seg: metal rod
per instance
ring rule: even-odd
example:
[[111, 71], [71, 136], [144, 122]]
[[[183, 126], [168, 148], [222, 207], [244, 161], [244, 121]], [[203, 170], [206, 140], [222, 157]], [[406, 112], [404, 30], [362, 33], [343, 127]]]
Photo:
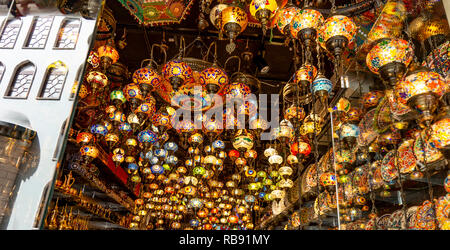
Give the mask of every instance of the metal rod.
[[337, 208], [338, 226], [338, 230], [341, 230], [340, 215], [339, 198], [339, 194], [337, 177], [336, 166], [336, 162], [335, 145], [333, 136], [334, 132], [333, 125], [333, 111], [331, 108], [329, 111], [330, 115], [331, 123], [330, 121], [331, 132], [331, 136], [333, 155], [333, 164], [334, 172], [336, 180], [335, 184], [336, 190], [336, 204]]

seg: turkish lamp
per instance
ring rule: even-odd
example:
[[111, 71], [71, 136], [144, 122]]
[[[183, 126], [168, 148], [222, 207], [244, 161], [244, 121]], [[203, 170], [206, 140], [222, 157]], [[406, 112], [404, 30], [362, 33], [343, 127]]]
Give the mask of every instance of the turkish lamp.
[[304, 44], [307, 50], [308, 50], [312, 47], [312, 43], [316, 41], [317, 37], [317, 32], [321, 27], [325, 21], [324, 18], [320, 12], [307, 6], [303, 10], [302, 8], [292, 20], [290, 28], [290, 31], [293, 38], [298, 39]]
[[84, 164], [86, 165], [93, 161], [94, 159], [98, 157], [99, 153], [99, 151], [95, 146], [87, 145], [86, 146], [82, 146], [80, 149], [81, 158], [82, 158]]
[[127, 118], [128, 123], [131, 125], [133, 131], [138, 131], [138, 130], [141, 125], [139, 117], [134, 113], [130, 113]]
[[134, 110], [139, 107], [140, 104], [143, 103], [144, 99], [144, 96], [143, 96], [138, 84], [132, 83], [125, 85], [123, 92], [128, 102], [130, 102], [131, 109]]
[[230, 6], [222, 10], [221, 15], [220, 21], [221, 25], [221, 31], [225, 33], [231, 41], [226, 47], [227, 52], [231, 54], [234, 50], [236, 46], [234, 41], [239, 34], [244, 31], [248, 23], [247, 13], [241, 8], [236, 6]]
[[132, 76], [132, 79], [134, 83], [139, 85], [141, 91], [143, 96], [146, 97], [148, 96], [150, 92], [154, 92], [155, 91], [161, 86], [162, 82], [162, 78], [161, 77], [156, 70], [151, 67], [151, 61], [146, 67], [142, 67], [135, 71]]
[[438, 73], [430, 71], [417, 71], [419, 72], [414, 72], [406, 77], [396, 85], [395, 93], [399, 99], [400, 102], [405, 102], [409, 107], [418, 111], [420, 115], [419, 118], [419, 122], [426, 127], [429, 127], [434, 118], [433, 112], [437, 109], [439, 100], [439, 98], [445, 94], [448, 90], [449, 86]]
[[431, 125], [431, 130], [429, 139], [430, 143], [431, 144], [435, 146], [445, 157], [446, 159], [450, 159], [450, 118], [447, 117], [437, 121]]
[[279, 166], [283, 161], [283, 157], [279, 156], [281, 155], [276, 154], [271, 156], [270, 156], [268, 160], [270, 165], [275, 166]]
[[275, 24], [279, 31], [284, 35], [288, 37], [291, 35], [290, 32], [290, 26], [291, 28], [293, 18], [299, 14], [297, 13], [301, 10], [293, 4], [290, 0], [286, 5], [285, 7], [278, 11], [278, 13], [276, 16], [276, 20]]
[[277, 1], [275, 0], [252, 0], [249, 7], [250, 14], [255, 18], [261, 23], [263, 32], [263, 36], [265, 36], [268, 26], [270, 19], [274, 17], [276, 12], [278, 9]]
[[312, 83], [311, 86], [311, 92], [316, 96], [317, 96], [323, 105], [327, 105], [327, 101], [333, 88], [333, 86], [332, 82], [321, 73], [319, 73]]
[[79, 132], [76, 138], [76, 143], [81, 145], [82, 146], [88, 145], [94, 143], [95, 143], [95, 138], [92, 133], [86, 132]]
[[109, 132], [109, 133], [105, 135], [105, 139], [106, 143], [107, 144], [109, 149], [112, 150], [114, 146], [118, 143], [120, 139], [118, 135], [112, 132]]
[[379, 75], [386, 87], [392, 89], [396, 84], [402, 78], [414, 56], [414, 53], [412, 48], [408, 41], [396, 38], [394, 39], [383, 39], [376, 44], [369, 52], [366, 57], [366, 64], [372, 72]]
[[113, 90], [110, 94], [110, 99], [114, 106], [119, 110], [126, 101], [126, 99], [122, 91], [120, 90]]
[[341, 125], [339, 132], [339, 137], [344, 143], [346, 149], [350, 149], [354, 147], [356, 145], [356, 141], [360, 133], [359, 127], [357, 125], [349, 123], [348, 123]]
[[280, 122], [280, 125], [276, 131], [276, 135], [277, 139], [283, 142], [287, 143], [294, 135], [294, 129], [292, 123], [285, 119]]
[[110, 39], [107, 44], [99, 47], [97, 51], [97, 53], [100, 59], [100, 62], [103, 68], [104, 72], [113, 64], [117, 62], [119, 58], [119, 54], [117, 50], [114, 47]]
[[96, 71], [90, 71], [87, 75], [86, 77], [86, 81], [90, 84], [92, 91], [94, 95], [99, 92], [103, 90], [108, 84], [109, 83], [108, 79], [106, 75], [100, 72]]
[[319, 43], [322, 47], [330, 52], [335, 58], [336, 62], [340, 62], [341, 56], [344, 50], [348, 45], [354, 38], [357, 31], [357, 27], [351, 18], [343, 15], [332, 15], [324, 21], [324, 22], [318, 33], [318, 39]]

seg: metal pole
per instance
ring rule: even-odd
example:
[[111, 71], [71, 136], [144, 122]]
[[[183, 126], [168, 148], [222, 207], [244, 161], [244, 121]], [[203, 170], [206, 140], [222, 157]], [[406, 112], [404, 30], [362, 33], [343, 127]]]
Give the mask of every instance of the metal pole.
[[338, 226], [338, 230], [341, 230], [340, 215], [339, 199], [338, 188], [338, 182], [336, 168], [336, 164], [335, 145], [333, 135], [334, 135], [333, 120], [333, 112], [332, 108], [329, 108], [330, 116], [330, 120], [331, 120], [330, 124], [331, 128], [331, 137], [333, 153], [333, 162], [334, 174], [336, 179], [335, 183], [336, 191], [336, 204], [337, 208]]

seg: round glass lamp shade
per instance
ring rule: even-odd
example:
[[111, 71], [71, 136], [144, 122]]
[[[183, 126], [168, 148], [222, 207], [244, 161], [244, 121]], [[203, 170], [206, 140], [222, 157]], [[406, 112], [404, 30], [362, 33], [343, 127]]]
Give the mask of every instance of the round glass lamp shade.
[[277, 154], [277, 150], [271, 147], [267, 148], [264, 152], [264, 154], [266, 157], [270, 157]]
[[222, 69], [215, 67], [204, 69], [200, 74], [199, 80], [201, 85], [207, 89], [208, 93], [217, 93], [221, 88], [227, 84], [228, 84], [228, 76]]
[[110, 59], [111, 60], [110, 64], [113, 64], [117, 62], [119, 58], [119, 54], [117, 50], [113, 47], [108, 45], [103, 45], [97, 49], [97, 51], [99, 58], [105, 57]]
[[291, 145], [290, 150], [292, 154], [292, 155], [296, 156], [296, 155], [300, 154], [306, 157], [307, 156], [311, 153], [311, 148], [309, 144], [305, 142], [301, 141], [300, 142], [296, 142]]
[[293, 18], [299, 14], [300, 9], [294, 6], [292, 7], [286, 7], [278, 11], [275, 24], [278, 30], [284, 35], [290, 35], [290, 29], [291, 23]]
[[251, 15], [257, 19], [259, 19], [260, 14], [257, 13], [262, 10], [267, 10], [269, 14], [268, 18], [270, 18], [274, 17], [278, 8], [277, 1], [275, 0], [252, 0], [249, 6], [249, 10]]
[[305, 111], [304, 111], [303, 107], [298, 107], [294, 105], [293, 105], [284, 111], [284, 118], [288, 120], [294, 119], [298, 119], [298, 121], [300, 121], [304, 119], [306, 115]]
[[142, 101], [144, 100], [144, 96], [143, 96], [138, 84], [132, 83], [130, 83], [124, 87], [123, 92], [127, 101], [132, 101], [130, 102], [135, 103], [137, 99], [138, 100]]
[[158, 140], [156, 133], [150, 130], [144, 130], [140, 132], [139, 133], [137, 137], [139, 142], [144, 143], [151, 143], [153, 144], [157, 142]]
[[380, 70], [384, 70], [383, 66], [385, 66], [391, 63], [397, 63], [401, 65], [406, 68], [412, 60], [414, 53], [412, 48], [408, 41], [401, 39], [384, 39], [376, 44], [369, 52], [366, 57], [366, 63], [368, 67], [373, 73], [377, 74], [381, 73]]
[[325, 20], [319, 31], [318, 35], [318, 39], [319, 43], [322, 47], [322, 48], [327, 49], [327, 45], [328, 41], [332, 38], [339, 37], [343, 37], [347, 39], [347, 43], [353, 40], [355, 36], [357, 31], [357, 27], [351, 18], [341, 15], [333, 15]]
[[306, 82], [309, 84], [312, 82], [317, 75], [317, 70], [314, 66], [309, 64], [306, 64], [302, 66], [301, 65], [300, 69], [296, 71], [294, 78], [294, 83], [297, 84], [301, 83]]
[[223, 10], [229, 6], [225, 4], [217, 4], [211, 9], [209, 17], [212, 24], [218, 29], [222, 26], [221, 23], [221, 14], [222, 10]]
[[96, 71], [91, 71], [87, 74], [86, 79], [86, 80], [90, 85], [94, 91], [95, 92], [98, 90], [103, 88], [108, 85], [108, 79], [106, 75], [100, 72]]
[[162, 75], [164, 79], [172, 84], [172, 86], [175, 90], [182, 86], [183, 85], [193, 80], [193, 72], [190, 66], [185, 62], [181, 60], [176, 59], [168, 62], [163, 66], [162, 71]]
[[438, 73], [430, 71], [422, 71], [410, 75], [406, 77], [403, 81], [398, 82], [395, 90], [399, 101], [405, 104], [413, 97], [423, 94], [428, 93], [434, 93], [438, 98], [448, 91], [449, 87], [448, 85], [442, 78]]
[[302, 31], [307, 29], [314, 30], [314, 33], [312, 37], [309, 37], [314, 40], [315, 40], [317, 35], [317, 30], [321, 27], [325, 20], [321, 13], [319, 11], [312, 9], [307, 8], [299, 11], [297, 15], [295, 15], [291, 22], [290, 28], [290, 32], [293, 38], [301, 38], [298, 36], [302, 36]]
[[359, 128], [357, 125], [353, 124], [343, 124], [340, 128], [339, 136], [341, 140], [347, 137], [353, 137], [357, 138], [359, 136], [360, 132]]
[[227, 99], [236, 98], [242, 98], [240, 99], [247, 97], [251, 92], [250, 88], [245, 84], [240, 82], [232, 82], [226, 86], [225, 92]]
[[113, 103], [122, 104], [126, 102], [126, 99], [123, 92], [120, 90], [113, 90], [110, 94], [110, 99]]
[[97, 158], [99, 154], [99, 150], [94, 146], [90, 146], [88, 145], [80, 148], [80, 152], [82, 156], [86, 156], [92, 158], [92, 159]]
[[275, 154], [277, 155], [274, 155], [270, 156], [268, 160], [270, 164], [278, 164], [278, 165], [282, 163], [283, 162], [283, 158], [279, 155]]
[[445, 118], [436, 122], [431, 125], [431, 133], [430, 138], [429, 140], [430, 144], [434, 145], [436, 148], [441, 149], [450, 145], [450, 118]]
[[[244, 10], [238, 7], [234, 6], [230, 6], [222, 10], [221, 15], [221, 19], [220, 24], [223, 26], [219, 27], [224, 31], [226, 32], [227, 30], [233, 32], [233, 34], [230, 38], [234, 39], [239, 33], [243, 32], [246, 28], [248, 23], [248, 19], [247, 14]], [[230, 33], [227, 34], [230, 36]]]
[[332, 81], [328, 79], [324, 76], [320, 74], [319, 74], [312, 83], [311, 88], [311, 92], [315, 94], [324, 93], [329, 94], [331, 91], [333, 87]]
[[140, 85], [143, 92], [145, 92], [145, 95], [150, 92], [155, 90], [160, 87], [161, 83], [161, 78], [157, 71], [149, 67], [144, 67], [139, 69], [134, 72], [132, 78], [133, 82]]
[[233, 147], [237, 150], [241, 151], [245, 151], [249, 150], [253, 147], [254, 143], [253, 137], [249, 134], [243, 134], [245, 135], [240, 135], [235, 137], [233, 140]]
[[320, 180], [320, 184], [325, 187], [328, 186], [335, 186], [336, 184], [336, 177], [333, 173], [329, 172], [324, 172], [326, 173], [321, 174], [319, 178]]

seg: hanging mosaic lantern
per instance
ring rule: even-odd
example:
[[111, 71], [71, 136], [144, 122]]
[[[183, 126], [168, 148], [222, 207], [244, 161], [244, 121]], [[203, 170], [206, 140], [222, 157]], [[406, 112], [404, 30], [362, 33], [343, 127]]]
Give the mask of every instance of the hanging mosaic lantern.
[[137, 108], [144, 100], [144, 96], [143, 96], [138, 84], [133, 83], [129, 83], [131, 84], [126, 85], [123, 90], [125, 97], [130, 104], [133, 110]]
[[278, 29], [283, 35], [288, 36], [291, 34], [290, 31], [291, 23], [293, 18], [299, 14], [300, 9], [292, 4], [293, 5], [289, 5], [289, 2], [283, 9], [279, 10], [276, 18], [276, 23], [275, 23]]
[[398, 81], [402, 78], [408, 66], [412, 60], [414, 53], [412, 48], [408, 41], [401, 39], [384, 39], [376, 44], [370, 51], [367, 55], [366, 59], [366, 63], [370, 70], [374, 73], [379, 74], [388, 88], [393, 88]]
[[228, 85], [228, 75], [221, 69], [217, 67], [213, 67], [203, 70], [200, 74], [200, 78], [199, 76], [200, 83], [202, 86], [206, 88], [208, 93], [210, 94], [214, 94], [219, 92], [227, 83]]
[[313, 65], [307, 64], [305, 64], [301, 66], [299, 70], [296, 71], [294, 78], [294, 83], [297, 84], [304, 86], [309, 86], [316, 77], [317, 75], [317, 70]]
[[436, 122], [431, 125], [431, 132], [429, 140], [431, 144], [440, 150], [448, 160], [450, 155], [449, 153], [450, 151], [450, 118], [445, 118]]
[[359, 127], [357, 125], [349, 123], [345, 123], [347, 124], [344, 124], [340, 127], [339, 134], [340, 139], [343, 140], [343, 141], [347, 147], [347, 149], [353, 148], [354, 147], [356, 143], [356, 139], [357, 139], [360, 133]]
[[300, 159], [303, 159], [307, 157], [311, 152], [311, 146], [307, 143], [303, 141], [299, 141], [301, 142], [297, 142], [293, 143], [290, 147], [290, 150], [291, 154], [295, 156], [299, 155]]
[[158, 73], [157, 71], [150, 67], [150, 64], [149, 66], [141, 68], [137, 70], [133, 73], [132, 79], [135, 84], [138, 84], [142, 92], [142, 94], [145, 98], [151, 92], [152, 92], [159, 88], [161, 84], [161, 78]]
[[182, 86], [193, 81], [193, 72], [190, 66], [180, 58], [168, 62], [163, 66], [162, 71], [162, 77], [171, 84], [174, 90], [176, 91]]
[[115, 90], [110, 93], [110, 100], [112, 101], [113, 105], [119, 109], [126, 101], [126, 99], [122, 91], [120, 90]]
[[100, 63], [101, 63], [104, 70], [106, 71], [107, 68], [118, 61], [119, 57], [119, 53], [118, 52], [110, 43], [109, 45], [104, 45], [98, 48], [97, 52], [100, 59]]
[[220, 3], [216, 5], [210, 10], [210, 20], [213, 25], [218, 29], [219, 29], [222, 27], [221, 22], [221, 14], [224, 9], [228, 7], [228, 5], [226, 4]]
[[323, 24], [318, 33], [318, 40], [320, 44], [323, 48], [327, 50], [331, 53], [338, 59], [339, 59], [343, 51], [352, 40], [355, 36], [357, 31], [357, 27], [351, 18], [341, 15], [333, 15], [325, 20]]
[[230, 6], [222, 10], [221, 15], [221, 20], [220, 22], [222, 26], [220, 27], [221, 31], [225, 33], [228, 37], [230, 39], [230, 43], [226, 47], [227, 52], [231, 54], [234, 51], [235, 47], [234, 41], [238, 35], [246, 29], [248, 22], [247, 13], [242, 9], [236, 6]]
[[250, 133], [244, 132], [243, 132], [234, 137], [233, 142], [233, 147], [237, 150], [241, 152], [243, 152], [249, 150], [253, 147], [254, 143], [254, 139], [252, 135]]
[[100, 72], [96, 71], [91, 71], [87, 74], [86, 79], [86, 80], [90, 85], [94, 94], [100, 91], [109, 84], [108, 79], [106, 75]]
[[80, 151], [84, 164], [87, 164], [91, 162], [96, 158], [97, 158], [99, 154], [99, 150], [94, 146], [90, 146], [88, 145], [80, 148]]
[[315, 41], [317, 37], [317, 32], [321, 27], [325, 20], [320, 12], [311, 8], [307, 7], [299, 11], [297, 15], [293, 18], [290, 27], [290, 32], [292, 37], [301, 40], [305, 47], [310, 48], [312, 44], [311, 43]]
[[433, 118], [433, 113], [437, 107], [439, 98], [449, 89], [449, 85], [444, 81], [438, 73], [427, 71], [419, 71], [408, 76], [402, 81], [398, 83], [395, 90], [400, 102], [405, 103], [411, 108], [416, 109], [420, 114], [419, 121], [427, 126], [431, 125]]
[[333, 84], [332, 84], [331, 80], [327, 79], [323, 74], [319, 73], [312, 83], [311, 86], [311, 92], [319, 98], [323, 104], [324, 104], [328, 103], [326, 101], [331, 92], [333, 88]]
[[263, 32], [264, 37], [266, 33], [269, 20], [275, 16], [276, 12], [278, 9], [277, 1], [275, 0], [252, 0], [249, 7], [250, 14], [257, 19], [261, 23]]
[[150, 130], [144, 130], [138, 133], [138, 141], [144, 145], [144, 150], [146, 150], [146, 151], [150, 149], [150, 147], [158, 141], [158, 139], [157, 134]]

